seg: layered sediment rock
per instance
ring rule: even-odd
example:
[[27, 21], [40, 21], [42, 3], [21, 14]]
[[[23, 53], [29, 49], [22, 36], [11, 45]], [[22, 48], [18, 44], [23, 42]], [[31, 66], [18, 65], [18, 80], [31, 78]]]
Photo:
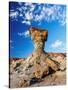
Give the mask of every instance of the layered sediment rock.
[[65, 68], [66, 64], [65, 66], [65, 60], [61, 58], [62, 59], [57, 58], [57, 59], [50, 57], [50, 55], [44, 51], [44, 44], [47, 39], [48, 31], [46, 30], [41, 30], [37, 28], [33, 27], [31, 27], [29, 31], [31, 36], [31, 38], [34, 44], [34, 50], [32, 54], [28, 57], [27, 58], [24, 62], [13, 64], [14, 65], [13, 67], [15, 71], [14, 72], [12, 71], [13, 73], [11, 77], [10, 75], [10, 87], [25, 87], [31, 85], [31, 83], [37, 81], [41, 80], [42, 77], [47, 75], [53, 71], [55, 72], [56, 71], [60, 69], [60, 70], [64, 70], [66, 67]]

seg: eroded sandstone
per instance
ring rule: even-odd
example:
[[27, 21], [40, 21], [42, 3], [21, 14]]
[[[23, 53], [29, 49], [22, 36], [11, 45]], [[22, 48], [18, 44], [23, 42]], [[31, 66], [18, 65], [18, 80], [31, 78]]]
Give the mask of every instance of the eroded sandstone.
[[42, 30], [41, 28], [41, 30], [37, 28], [33, 27], [32, 26], [29, 30], [31, 37], [32, 40], [34, 44], [34, 49], [32, 54], [28, 57], [27, 58], [25, 61], [20, 60], [19, 63], [17, 60], [16, 64], [14, 61], [10, 66], [10, 73], [11, 71], [12, 75], [10, 75], [10, 86], [11, 88], [18, 87], [25, 87], [30, 86], [32, 82], [37, 82], [42, 79], [43, 75], [45, 77], [47, 74], [48, 76], [50, 72], [51, 74], [53, 70], [55, 72], [59, 70], [59, 69], [61, 70], [65, 70], [66, 66], [65, 64], [67, 63], [65, 62], [66, 60], [59, 57], [55, 58], [55, 57], [52, 58], [49, 54], [44, 51], [44, 46], [45, 42], [47, 39], [48, 31], [46, 30]]

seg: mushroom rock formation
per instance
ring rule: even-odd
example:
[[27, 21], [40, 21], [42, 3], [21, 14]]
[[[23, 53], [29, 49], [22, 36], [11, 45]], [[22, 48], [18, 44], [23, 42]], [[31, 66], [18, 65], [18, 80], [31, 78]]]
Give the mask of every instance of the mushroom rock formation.
[[[66, 65], [65, 64], [66, 64], [66, 62], [65, 59], [63, 59], [63, 57], [61, 57], [61, 55], [60, 56], [57, 56], [57, 58], [56, 59], [53, 59], [49, 56], [49, 54], [48, 54], [44, 51], [44, 45], [46, 40], [47, 41], [48, 31], [47, 30], [39, 29], [39, 28], [32, 27], [29, 29], [30, 35], [31, 35], [31, 38], [34, 43], [34, 51], [33, 51], [33, 57], [30, 59], [32, 61], [33, 60], [33, 57], [36, 57], [36, 56], [38, 57], [37, 61], [40, 61], [41, 58], [41, 61], [45, 61], [48, 67], [52, 68], [55, 72], [56, 70], [61, 69], [61, 70], [64, 70], [66, 67], [65, 67]], [[59, 60], [61, 58], [61, 60]], [[62, 56], [63, 56], [63, 55]], [[60, 58], [59, 58], [60, 57]], [[58, 58], [58, 59], [57, 59]], [[35, 59], [34, 59], [35, 60]]]
[[[55, 60], [51, 58], [48, 54], [48, 52], [47, 54], [44, 50], [44, 45], [46, 40], [47, 41], [48, 32], [49, 31], [40, 29], [33, 27], [32, 26], [29, 30], [30, 35], [32, 40], [34, 44], [34, 48], [33, 53], [29, 56], [27, 58], [23, 64], [21, 64], [18, 68], [17, 66], [16, 70], [19, 71], [14, 74], [12, 80], [11, 78], [10, 86], [13, 87], [25, 87], [30, 85], [30, 84], [39, 80], [44, 76], [50, 74], [48, 73], [52, 73], [52, 69], [53, 71], [57, 71], [58, 70], [60, 66], [59, 67], [60, 62], [57, 61], [59, 60]], [[63, 64], [62, 62], [61, 66]], [[14, 84], [13, 82], [14, 80]]]
[[32, 54], [33, 55], [31, 55], [28, 57], [27, 58], [24, 65], [23, 71], [26, 76], [27, 74], [27, 76], [29, 79], [29, 81], [33, 78], [39, 79], [42, 78], [43, 75], [45, 75], [49, 74], [49, 68], [50, 68], [55, 71], [58, 70], [58, 65], [54, 62], [56, 61], [52, 61], [48, 56], [49, 55], [45, 53], [44, 50], [44, 43], [47, 39], [47, 37], [48, 31], [46, 30], [41, 30], [37, 28], [33, 27], [31, 27], [29, 31], [31, 36], [32, 41], [33, 39], [34, 45], [34, 50]]

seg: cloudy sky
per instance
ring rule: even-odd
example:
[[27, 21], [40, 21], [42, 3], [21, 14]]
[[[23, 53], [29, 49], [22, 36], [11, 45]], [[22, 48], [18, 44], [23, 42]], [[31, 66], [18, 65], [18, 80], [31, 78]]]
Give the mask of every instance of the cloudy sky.
[[9, 5], [9, 21], [10, 25], [9, 23], [10, 28], [9, 26], [10, 32], [10, 41], [9, 39], [10, 45], [10, 57], [17, 57], [21, 58], [22, 57], [26, 57], [31, 54], [34, 48], [33, 43], [29, 34], [29, 28], [32, 26], [37, 27], [43, 29], [47, 29], [48, 31], [48, 38], [46, 43], [45, 41], [45, 45], [44, 50], [47, 52], [65, 52], [66, 44], [66, 6], [64, 5], [49, 4], [37, 3], [31, 3], [15, 2], [10, 2]]

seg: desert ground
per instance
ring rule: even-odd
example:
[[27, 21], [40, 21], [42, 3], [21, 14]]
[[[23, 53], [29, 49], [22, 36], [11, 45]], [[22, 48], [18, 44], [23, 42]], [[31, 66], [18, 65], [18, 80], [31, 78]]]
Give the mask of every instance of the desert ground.
[[[24, 78], [22, 78], [23, 76], [23, 71], [21, 69], [23, 68], [22, 64], [23, 65], [26, 59], [18, 58], [11, 58], [10, 61], [11, 59], [10, 68], [10, 75], [9, 73], [10, 77], [9, 75], [10, 83], [10, 88], [14, 88], [18, 87], [16, 88], [21, 87], [36, 87], [40, 86], [38, 87], [43, 86], [49, 86], [53, 85], [51, 86], [58, 85], [65, 85], [66, 83], [66, 66], [61, 66], [62, 70], [58, 69], [60, 70], [54, 71], [50, 70], [49, 73], [50, 74], [44, 75], [39, 79], [31, 77], [33, 78], [31, 80], [28, 80], [28, 84], [25, 84], [22, 79]], [[62, 59], [60, 60], [64, 59], [66, 63], [66, 55], [61, 53], [49, 53], [50, 56], [56, 60], [58, 59], [58, 60]], [[26, 76], [25, 78], [27, 78]], [[30, 84], [29, 82], [30, 81]]]

